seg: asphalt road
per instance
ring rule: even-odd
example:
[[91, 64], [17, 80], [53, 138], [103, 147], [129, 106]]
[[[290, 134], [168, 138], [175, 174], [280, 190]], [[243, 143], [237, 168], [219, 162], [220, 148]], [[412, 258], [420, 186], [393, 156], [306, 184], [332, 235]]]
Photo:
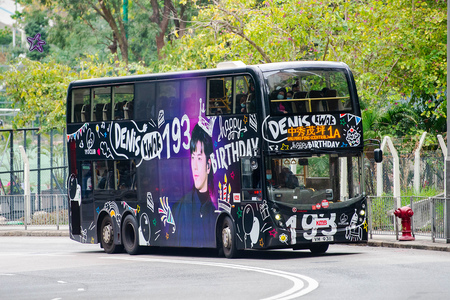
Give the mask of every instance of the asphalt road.
[[360, 246], [332, 245], [326, 254], [314, 256], [307, 251], [280, 250], [274, 251], [247, 251], [238, 259], [231, 260], [216, 257], [216, 251], [197, 249], [154, 249], [137, 256], [125, 254], [106, 255], [97, 245], [80, 244], [65, 237], [0, 237], [0, 299], [285, 299], [450, 299], [450, 252]]

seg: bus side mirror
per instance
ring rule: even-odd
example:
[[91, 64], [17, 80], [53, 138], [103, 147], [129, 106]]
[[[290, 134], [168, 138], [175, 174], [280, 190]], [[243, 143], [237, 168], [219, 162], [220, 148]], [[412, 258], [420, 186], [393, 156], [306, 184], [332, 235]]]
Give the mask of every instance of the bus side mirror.
[[379, 149], [374, 149], [374, 159], [376, 163], [381, 163], [383, 159], [383, 154], [382, 150], [378, 148]]

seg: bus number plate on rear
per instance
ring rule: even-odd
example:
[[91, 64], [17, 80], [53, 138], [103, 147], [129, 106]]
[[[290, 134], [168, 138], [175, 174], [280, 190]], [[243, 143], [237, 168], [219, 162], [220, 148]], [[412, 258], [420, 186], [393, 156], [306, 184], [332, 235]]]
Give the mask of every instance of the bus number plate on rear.
[[334, 241], [334, 237], [332, 236], [317, 236], [312, 239], [312, 242], [330, 242]]

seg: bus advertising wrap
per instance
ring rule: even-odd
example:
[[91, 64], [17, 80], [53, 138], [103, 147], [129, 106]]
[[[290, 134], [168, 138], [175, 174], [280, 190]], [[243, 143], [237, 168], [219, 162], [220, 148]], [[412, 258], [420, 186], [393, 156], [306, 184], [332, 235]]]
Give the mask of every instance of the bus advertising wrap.
[[[225, 213], [235, 221], [238, 248], [262, 248], [313, 242], [358, 241], [367, 240], [367, 221], [360, 211], [366, 209], [363, 201], [328, 212], [325, 205], [316, 211], [302, 211], [291, 208], [282, 215], [285, 224], [280, 229], [268, 208], [267, 201], [262, 198], [261, 178], [250, 178], [256, 182], [249, 187], [256, 191], [249, 197], [244, 196], [242, 158], [256, 157], [264, 139], [272, 150], [289, 150], [319, 148], [358, 147], [362, 146], [362, 126], [360, 117], [349, 114], [336, 114], [279, 117], [269, 117], [259, 121], [257, 114], [206, 116], [206, 95], [197, 95], [197, 100], [180, 102], [180, 114], [169, 118], [166, 110], [162, 109], [157, 112], [157, 118], [146, 121], [121, 120], [68, 125], [67, 142], [76, 146], [76, 161], [134, 160], [138, 180], [135, 199], [122, 199], [116, 194], [108, 200], [98, 200], [106, 191], [93, 186], [91, 193], [97, 218], [104, 211], [112, 218], [115, 228], [119, 233], [123, 214], [130, 212], [139, 222], [139, 245], [216, 247], [216, 223], [220, 214]], [[80, 242], [98, 242], [97, 230], [91, 221], [85, 222], [81, 220]], [[76, 202], [81, 206], [88, 205], [79, 193], [71, 191], [71, 203]], [[81, 181], [70, 185], [69, 189], [81, 190], [81, 195], [86, 188]], [[252, 171], [261, 167], [257, 164], [251, 166]]]

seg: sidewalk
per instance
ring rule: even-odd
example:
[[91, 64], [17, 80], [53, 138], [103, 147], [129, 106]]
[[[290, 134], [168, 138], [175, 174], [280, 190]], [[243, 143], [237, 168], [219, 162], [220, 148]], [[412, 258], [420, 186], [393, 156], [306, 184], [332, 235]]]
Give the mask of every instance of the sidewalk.
[[59, 231], [56, 225], [28, 225], [26, 231], [24, 225], [0, 225], [0, 236], [37, 236], [69, 236], [69, 229], [68, 225], [59, 225]]
[[450, 252], [450, 243], [445, 243], [445, 239], [436, 239], [434, 243], [432, 242], [431, 237], [427, 236], [415, 236], [415, 241], [397, 241], [395, 235], [373, 235], [373, 239], [369, 239], [368, 246], [381, 247], [403, 248], [412, 249], [418, 249], [439, 251], [443, 251]]
[[[397, 241], [395, 235], [373, 235], [373, 239], [369, 239], [367, 246], [378, 247], [387, 247], [396, 248], [417, 249], [450, 252], [450, 244], [445, 243], [445, 240], [437, 238], [435, 243], [432, 242], [431, 237], [421, 236], [416, 236], [414, 241]], [[58, 231], [56, 225], [29, 225], [25, 231], [25, 225], [0, 225], [0, 237], [3, 236], [64, 236], [68, 237], [69, 235], [68, 225], [60, 225]], [[366, 245], [364, 244], [351, 244], [354, 245]]]

